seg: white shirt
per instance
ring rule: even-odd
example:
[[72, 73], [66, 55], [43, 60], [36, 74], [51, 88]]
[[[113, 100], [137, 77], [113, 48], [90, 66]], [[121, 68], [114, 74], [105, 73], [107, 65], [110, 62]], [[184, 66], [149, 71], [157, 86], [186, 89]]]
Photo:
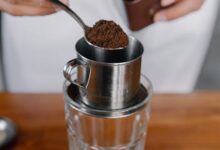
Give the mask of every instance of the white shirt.
[[[127, 33], [141, 40], [145, 48], [145, 52], [143, 56], [142, 69], [142, 73], [148, 76], [152, 82], [156, 92], [189, 92], [193, 90], [195, 84], [203, 62], [211, 37], [217, 13], [218, 0], [207, 0], [201, 10], [192, 14], [174, 21], [157, 23], [137, 32], [133, 32], [128, 29], [124, 8], [121, 1], [117, 0], [72, 0], [70, 5], [84, 20], [87, 24], [92, 25], [97, 21], [101, 19], [113, 20], [122, 26]], [[64, 65], [67, 61], [76, 57], [75, 48], [75, 44], [78, 39], [83, 36], [83, 32], [79, 25], [68, 15], [61, 11], [53, 15], [37, 17], [14, 17], [7, 14], [3, 14], [3, 34], [4, 66], [6, 73], [7, 87], [9, 91], [18, 92], [60, 92], [62, 89], [62, 85], [64, 78], [62, 74], [62, 70]]]

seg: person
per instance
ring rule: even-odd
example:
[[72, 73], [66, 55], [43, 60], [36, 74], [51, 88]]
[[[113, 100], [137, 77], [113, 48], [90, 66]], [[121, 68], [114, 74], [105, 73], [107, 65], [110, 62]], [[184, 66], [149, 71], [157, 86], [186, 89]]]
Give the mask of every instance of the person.
[[[145, 53], [143, 54], [142, 73], [148, 76], [153, 83], [154, 88], [156, 92], [191, 92], [194, 88], [198, 76], [210, 41], [217, 14], [218, 6], [218, 0], [180, 0], [162, 0], [161, 4], [166, 8], [156, 13], [154, 17], [154, 24], [139, 31], [131, 31], [128, 27], [126, 16], [122, 1], [116, 0], [62, 0], [80, 15], [87, 24], [92, 26], [95, 22], [101, 19], [113, 20], [122, 26], [123, 29], [130, 35], [134, 36], [142, 42], [145, 48]], [[4, 12], [2, 17], [3, 45], [3, 50], [4, 66], [7, 89], [14, 92], [57, 92], [61, 90], [63, 80], [62, 71], [64, 65], [67, 61], [76, 57], [74, 46], [77, 40], [83, 36], [83, 32], [77, 23], [66, 14], [58, 9], [47, 0], [0, 0], [0, 10]], [[18, 16], [27, 16], [25, 17], [16, 17]]]

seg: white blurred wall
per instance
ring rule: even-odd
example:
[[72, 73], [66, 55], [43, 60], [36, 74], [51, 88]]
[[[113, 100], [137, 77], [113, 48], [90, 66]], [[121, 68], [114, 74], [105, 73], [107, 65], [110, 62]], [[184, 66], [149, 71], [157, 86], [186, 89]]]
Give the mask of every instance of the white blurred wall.
[[3, 89], [3, 85], [2, 74], [2, 67], [1, 69], [2, 66], [0, 64], [0, 91], [4, 90]]
[[1, 13], [0, 16], [0, 91], [4, 90], [3, 89], [3, 80], [2, 69], [3, 71], [2, 66], [2, 51], [1, 47], [2, 49], [1, 42]]

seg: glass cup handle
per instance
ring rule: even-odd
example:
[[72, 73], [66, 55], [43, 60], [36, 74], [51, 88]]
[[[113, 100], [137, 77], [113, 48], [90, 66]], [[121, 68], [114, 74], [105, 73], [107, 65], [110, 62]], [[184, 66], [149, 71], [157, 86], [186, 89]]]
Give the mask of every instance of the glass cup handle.
[[[81, 60], [77, 58], [72, 60], [71, 60], [68, 62], [67, 63], [64, 67], [63, 72], [64, 76], [66, 79], [67, 80], [72, 83], [78, 86], [78, 87], [85, 88], [83, 89], [87, 88], [89, 79], [90, 77], [90, 69], [87, 64], [87, 63], [82, 60]], [[88, 67], [89, 75], [87, 79], [86, 83], [80, 83], [76, 80], [72, 80], [72, 78], [71, 78], [74, 73], [73, 70], [77, 67], [79, 66], [83, 66], [82, 67], [87, 69]]]

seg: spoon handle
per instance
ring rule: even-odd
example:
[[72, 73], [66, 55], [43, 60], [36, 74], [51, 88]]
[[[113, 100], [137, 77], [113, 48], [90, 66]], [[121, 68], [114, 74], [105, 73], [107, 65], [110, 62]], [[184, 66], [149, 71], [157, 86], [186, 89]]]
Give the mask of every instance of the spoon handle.
[[58, 7], [65, 11], [71, 16], [75, 19], [75, 22], [76, 20], [79, 24], [84, 30], [85, 31], [87, 31], [88, 27], [89, 28], [77, 14], [66, 5], [58, 0], [49, 0]]

